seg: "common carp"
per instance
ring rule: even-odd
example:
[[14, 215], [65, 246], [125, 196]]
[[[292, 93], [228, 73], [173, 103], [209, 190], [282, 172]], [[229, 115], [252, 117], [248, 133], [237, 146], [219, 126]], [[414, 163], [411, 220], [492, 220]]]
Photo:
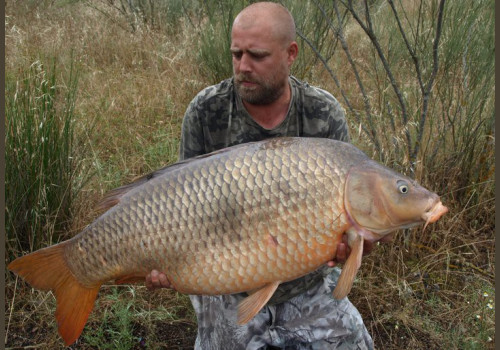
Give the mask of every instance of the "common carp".
[[238, 323], [245, 324], [265, 305], [280, 283], [292, 280], [313, 271], [335, 257], [337, 247], [344, 233], [348, 234], [351, 253], [345, 263], [333, 296], [339, 300], [348, 294], [361, 263], [363, 240], [377, 241], [394, 230], [434, 222], [448, 210], [441, 202], [439, 196], [426, 190], [414, 181], [375, 162], [354, 146], [344, 142], [318, 138], [277, 138], [239, 145], [171, 165], [110, 192], [99, 205], [105, 212], [73, 238], [16, 259], [7, 266], [37, 289], [52, 290], [57, 300], [56, 315], [60, 334], [67, 345], [73, 343], [79, 336], [93, 307], [100, 286], [111, 279], [120, 283], [142, 281], [152, 269], [164, 271], [175, 289], [181, 293], [211, 295], [251, 292], [238, 308]]

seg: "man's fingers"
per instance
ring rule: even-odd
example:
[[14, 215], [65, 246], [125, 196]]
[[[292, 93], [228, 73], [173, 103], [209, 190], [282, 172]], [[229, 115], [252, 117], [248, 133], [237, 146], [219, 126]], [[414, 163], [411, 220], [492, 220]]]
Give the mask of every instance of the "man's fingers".
[[159, 286], [159, 277], [160, 273], [156, 270], [152, 270], [151, 273], [151, 281], [154, 286]]
[[160, 273], [158, 277], [158, 282], [159, 286], [166, 288], [170, 288], [172, 287], [170, 283], [170, 282], [167, 277], [164, 273]]
[[151, 273], [146, 276], [146, 279], [145, 284], [148, 289], [149, 290], [153, 290], [159, 288], [173, 288], [173, 286], [170, 282], [167, 276], [162, 272], [160, 272], [156, 270], [152, 270]]
[[151, 273], [146, 276], [146, 286], [149, 290], [153, 290], [157, 288], [161, 287], [160, 280], [160, 273], [156, 270], [152, 270]]
[[340, 242], [338, 245], [337, 250], [336, 257], [335, 261], [339, 263], [343, 263], [347, 260], [348, 254], [348, 245], [344, 242]]

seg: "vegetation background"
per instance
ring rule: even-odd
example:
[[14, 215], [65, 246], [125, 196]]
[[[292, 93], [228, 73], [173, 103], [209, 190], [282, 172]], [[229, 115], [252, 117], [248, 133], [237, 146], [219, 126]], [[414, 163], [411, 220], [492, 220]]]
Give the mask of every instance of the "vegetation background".
[[[353, 143], [378, 160], [414, 178], [439, 194], [451, 211], [431, 228], [399, 232], [393, 243], [378, 246], [365, 260], [349, 298], [359, 309], [378, 349], [494, 349], [495, 294], [494, 119], [494, 0], [438, 0], [302, 1], [282, 0], [295, 16], [301, 53], [292, 74], [333, 93], [346, 109]], [[96, 216], [92, 209], [105, 192], [177, 159], [180, 126], [186, 106], [199, 90], [232, 75], [229, 47], [230, 25], [236, 13], [252, 1], [150, 0], [45, 0], [41, 1], [8, 1], [5, 6], [6, 98], [6, 263], [18, 256], [75, 235]], [[168, 290], [149, 293], [143, 285], [123, 286], [108, 285], [103, 288], [83, 333], [72, 349], [192, 349], [197, 322], [187, 297]], [[6, 270], [5, 348], [63, 348], [54, 317], [55, 301], [51, 293], [36, 291]]]

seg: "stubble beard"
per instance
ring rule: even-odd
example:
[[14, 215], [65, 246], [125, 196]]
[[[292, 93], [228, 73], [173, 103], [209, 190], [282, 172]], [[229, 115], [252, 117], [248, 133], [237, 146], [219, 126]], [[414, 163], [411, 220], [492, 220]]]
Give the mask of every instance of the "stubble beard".
[[[274, 71], [276, 72], [267, 78], [260, 78], [253, 76], [250, 74], [242, 73], [235, 75], [235, 87], [240, 97], [245, 101], [251, 104], [260, 105], [264, 105], [269, 104], [277, 100], [284, 92], [288, 82], [282, 77], [285, 73], [287, 78], [288, 76], [287, 72], [280, 71], [282, 72]], [[242, 84], [243, 80], [257, 84], [251, 87], [247, 87]]]

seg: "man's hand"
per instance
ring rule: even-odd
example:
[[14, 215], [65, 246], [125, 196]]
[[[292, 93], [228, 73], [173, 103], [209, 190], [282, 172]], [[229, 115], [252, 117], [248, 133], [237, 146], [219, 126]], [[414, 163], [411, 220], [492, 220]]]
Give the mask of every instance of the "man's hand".
[[[350, 254], [351, 250], [348, 244], [348, 239], [347, 234], [343, 234], [342, 241], [338, 244], [335, 260], [328, 261], [327, 264], [330, 267], [334, 267], [338, 263], [345, 263]], [[363, 249], [363, 256], [369, 254], [373, 249], [374, 243], [369, 241], [365, 239]], [[392, 234], [387, 237], [387, 241], [384, 237], [383, 242], [388, 241], [392, 238]]]
[[173, 285], [170, 282], [167, 276], [162, 272], [160, 272], [156, 270], [152, 270], [151, 273], [146, 276], [146, 279], [145, 284], [148, 290], [154, 290], [160, 288], [170, 288], [175, 289]]

